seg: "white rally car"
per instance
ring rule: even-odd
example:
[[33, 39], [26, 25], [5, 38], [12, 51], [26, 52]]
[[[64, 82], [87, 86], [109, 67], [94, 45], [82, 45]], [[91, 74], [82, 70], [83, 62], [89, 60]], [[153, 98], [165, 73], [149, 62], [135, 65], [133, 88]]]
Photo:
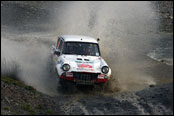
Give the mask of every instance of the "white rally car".
[[111, 74], [111, 70], [108, 66], [107, 64], [101, 56], [98, 43], [99, 39], [95, 39], [90, 37], [84, 36], [67, 35], [63, 35], [59, 37], [58, 37], [57, 41], [56, 46], [52, 46], [53, 48], [53, 58], [55, 62], [56, 71], [58, 75], [59, 80], [67, 80], [75, 82], [77, 84], [85, 84], [83, 85], [90, 84], [103, 83], [107, 82], [110, 78]]

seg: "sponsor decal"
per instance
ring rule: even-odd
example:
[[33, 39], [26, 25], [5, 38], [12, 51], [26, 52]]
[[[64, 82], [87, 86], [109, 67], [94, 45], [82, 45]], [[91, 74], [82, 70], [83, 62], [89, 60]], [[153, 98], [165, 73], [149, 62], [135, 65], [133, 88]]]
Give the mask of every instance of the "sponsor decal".
[[93, 64], [95, 62], [92, 61], [90, 62], [84, 62], [87, 63]]
[[86, 64], [80, 64], [79, 63], [78, 68], [92, 68], [92, 65]]
[[73, 73], [71, 72], [66, 72], [66, 77], [73, 77]]
[[93, 64], [95, 62], [91, 61], [85, 61], [87, 62], [83, 61], [85, 62], [79, 61], [74, 61], [77, 63], [86, 63]]
[[56, 56], [56, 60], [58, 63], [58, 56]]
[[75, 61], [77, 64], [77, 70], [82, 71], [94, 71], [94, 68], [93, 70], [94, 66], [94, 62], [92, 61]]
[[94, 69], [84, 68], [77, 68], [78, 71], [94, 71]]
[[57, 64], [63, 64], [62, 60], [61, 60], [57, 62], [59, 63]]
[[78, 67], [77, 70], [90, 71], [94, 71], [93, 66], [88, 64], [77, 64]]
[[97, 78], [104, 79], [105, 74], [101, 74], [97, 76], [99, 77]]
[[82, 61], [74, 61], [77, 63], [82, 63]]
[[85, 62], [87, 61], [75, 61], [77, 64], [77, 70], [84, 71], [94, 71], [93, 67], [93, 63], [95, 62], [89, 61]]

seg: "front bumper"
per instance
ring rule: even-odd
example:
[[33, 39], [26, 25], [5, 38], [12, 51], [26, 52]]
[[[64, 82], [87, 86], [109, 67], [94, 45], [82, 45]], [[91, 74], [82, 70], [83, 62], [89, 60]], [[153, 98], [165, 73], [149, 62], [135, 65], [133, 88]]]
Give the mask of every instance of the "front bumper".
[[78, 84], [91, 84], [100, 83], [104, 83], [108, 81], [108, 79], [107, 75], [98, 73], [94, 73], [80, 72], [66, 72], [64, 73], [59, 77], [64, 79], [67, 80], [72, 81]]

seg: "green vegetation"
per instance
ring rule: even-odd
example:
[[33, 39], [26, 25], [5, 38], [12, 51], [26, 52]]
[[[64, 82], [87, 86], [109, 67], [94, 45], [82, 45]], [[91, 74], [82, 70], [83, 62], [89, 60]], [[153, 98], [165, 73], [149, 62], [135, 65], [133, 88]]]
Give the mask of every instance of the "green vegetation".
[[43, 107], [40, 103], [37, 107], [36, 105], [36, 109], [43, 109]]
[[[32, 91], [30, 92], [29, 92], [29, 96], [25, 96], [28, 95], [28, 94], [21, 95], [23, 96], [18, 95], [11, 98], [11, 97], [7, 95], [10, 101], [11, 99], [13, 100], [9, 105], [4, 99], [4, 104], [7, 104], [7, 106], [2, 107], [3, 111], [3, 112], [0, 113], [5, 115], [10, 113], [17, 114], [17, 115], [22, 113], [23, 114], [35, 115], [39, 113], [43, 114], [52, 115], [54, 114], [54, 110], [49, 107], [45, 106], [42, 102], [39, 101], [42, 101], [42, 94], [38, 94], [36, 90], [33, 87], [25, 85], [23, 82], [19, 81], [7, 76], [1, 76], [1, 84], [3, 81], [4, 85], [8, 84], [10, 86], [17, 87], [18, 89], [18, 86], [20, 90], [19, 92], [23, 92], [23, 90], [29, 90], [25, 92]], [[12, 94], [10, 93], [13, 92], [15, 93], [15, 91], [11, 91], [10, 90], [8, 94]], [[3, 90], [4, 92], [6, 88], [4, 86]], [[30, 94], [31, 92], [35, 92], [33, 93], [35, 94]], [[22, 98], [25, 97], [25, 99]], [[21, 93], [17, 93], [19, 94]], [[14, 85], [16, 86], [13, 86]], [[28, 100], [25, 100], [26, 99]]]
[[29, 112], [33, 115], [35, 115], [35, 112], [32, 108], [30, 104], [21, 104], [22, 109]]
[[2, 109], [6, 110], [10, 110], [10, 108], [9, 107], [5, 107]]
[[17, 86], [21, 87], [27, 90], [29, 90], [35, 93], [36, 91], [33, 87], [25, 85], [23, 82], [15, 80], [9, 77], [3, 76], [1, 77], [1, 81], [2, 81], [9, 84], [13, 84]]
[[53, 111], [50, 109], [48, 109], [47, 112], [47, 114], [52, 115], [53, 115]]

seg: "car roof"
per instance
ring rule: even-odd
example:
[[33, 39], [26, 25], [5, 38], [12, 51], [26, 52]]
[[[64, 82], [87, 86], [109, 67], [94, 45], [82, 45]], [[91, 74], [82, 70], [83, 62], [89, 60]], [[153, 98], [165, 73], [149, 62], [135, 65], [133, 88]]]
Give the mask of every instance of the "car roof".
[[68, 42], [66, 41], [70, 41], [73, 42], [71, 41], [81, 42], [85, 42], [94, 43], [98, 43], [96, 39], [91, 37], [78, 35], [61, 35], [60, 38], [61, 36], [64, 40], [64, 41]]

